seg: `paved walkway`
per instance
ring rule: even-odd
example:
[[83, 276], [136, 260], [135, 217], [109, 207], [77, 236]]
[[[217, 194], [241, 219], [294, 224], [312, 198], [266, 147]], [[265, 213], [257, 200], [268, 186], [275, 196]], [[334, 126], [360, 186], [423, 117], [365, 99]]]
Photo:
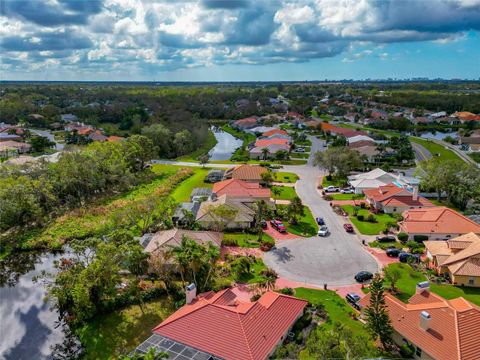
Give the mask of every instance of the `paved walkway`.
[[276, 199], [276, 200], [272, 198], [272, 199], [270, 200], [276, 204], [283, 205], [289, 205], [291, 201], [290, 200]]
[[366, 200], [361, 199], [361, 200], [331, 200], [332, 206], [339, 205], [337, 206], [347, 205], [360, 206], [361, 203], [366, 203]]
[[288, 183], [276, 182], [272, 182], [272, 185], [275, 186], [280, 186], [291, 187], [295, 187], [295, 184], [297, 183]]

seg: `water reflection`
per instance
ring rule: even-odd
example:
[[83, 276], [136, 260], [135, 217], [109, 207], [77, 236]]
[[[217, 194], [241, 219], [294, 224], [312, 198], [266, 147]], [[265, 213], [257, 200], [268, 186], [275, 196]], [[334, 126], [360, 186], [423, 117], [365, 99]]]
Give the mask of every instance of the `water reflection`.
[[0, 290], [0, 350], [1, 358], [6, 360], [39, 359], [51, 359], [51, 347], [64, 341], [64, 330], [60, 325], [58, 313], [51, 307], [51, 303], [45, 302], [46, 290], [42, 282], [33, 282], [34, 277], [39, 276], [42, 271], [54, 272], [54, 260], [61, 256], [52, 254], [42, 255], [31, 253], [20, 253], [3, 260], [1, 269], [2, 286]]
[[444, 140], [447, 137], [456, 138], [458, 137], [456, 133], [454, 132], [449, 133], [437, 132], [425, 132], [421, 134], [420, 137], [428, 139]]
[[217, 142], [214, 148], [210, 150], [209, 154], [210, 156], [210, 160], [228, 160], [236, 149], [242, 145], [242, 141], [236, 138], [230, 134], [220, 129], [221, 128], [212, 127], [212, 130], [216, 138]]

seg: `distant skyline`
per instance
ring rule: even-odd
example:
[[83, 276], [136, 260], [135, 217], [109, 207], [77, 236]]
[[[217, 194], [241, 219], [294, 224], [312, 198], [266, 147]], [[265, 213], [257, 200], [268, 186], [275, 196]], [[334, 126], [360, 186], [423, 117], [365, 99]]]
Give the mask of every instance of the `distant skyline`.
[[284, 81], [408, 78], [480, 79], [480, 0], [439, 0], [417, 1], [410, 0], [356, 1], [310, 0], [204, 0], [200, 1], [86, 0], [2, 0], [0, 7], [0, 80], [81, 81]]

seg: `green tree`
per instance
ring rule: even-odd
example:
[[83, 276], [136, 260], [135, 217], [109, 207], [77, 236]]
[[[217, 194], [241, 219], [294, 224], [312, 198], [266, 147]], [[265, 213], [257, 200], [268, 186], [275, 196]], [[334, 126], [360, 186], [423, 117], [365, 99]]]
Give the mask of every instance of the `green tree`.
[[173, 143], [176, 153], [177, 157], [188, 153], [192, 151], [192, 147], [193, 141], [191, 133], [187, 130], [183, 130], [181, 131], [176, 133], [174, 137]]
[[203, 166], [201, 167], [205, 167], [205, 165], [209, 162], [210, 156], [207, 154], [203, 154], [198, 157], [199, 163]]
[[340, 177], [345, 177], [354, 169], [361, 168], [363, 164], [362, 160], [358, 152], [350, 149], [347, 147], [332, 147], [323, 152], [316, 152], [314, 155], [314, 164], [326, 170], [330, 175], [334, 175]]
[[267, 147], [263, 147], [261, 151], [262, 157], [263, 160], [267, 160], [270, 154], [269, 149]]
[[276, 203], [276, 197], [278, 197], [282, 192], [280, 188], [281, 187], [275, 186], [274, 185], [271, 189], [271, 192], [275, 195], [274, 200], [275, 205]]
[[268, 171], [263, 173], [262, 172], [261, 176], [263, 184], [265, 184], [265, 186], [270, 186], [274, 179], [273, 178], [272, 172]]
[[29, 141], [32, 147], [32, 151], [35, 152], [44, 152], [46, 148], [51, 148], [55, 146], [55, 143], [51, 141], [46, 137], [40, 136], [37, 136], [30, 138]]
[[369, 332], [374, 339], [379, 339], [384, 349], [388, 350], [392, 343], [392, 338], [393, 330], [387, 308], [385, 303], [383, 279], [379, 273], [376, 273], [370, 285], [370, 304], [366, 307], [365, 312], [367, 324], [366, 325]]
[[390, 286], [390, 290], [393, 292], [397, 292], [396, 284], [400, 278], [401, 274], [399, 270], [394, 268], [389, 267], [385, 267], [383, 271], [384, 273], [385, 278], [388, 282]]
[[295, 196], [287, 207], [287, 215], [289, 219], [289, 222], [294, 225], [298, 223], [298, 217], [300, 217], [304, 215], [304, 208], [303, 204], [301, 200], [298, 196]]
[[172, 136], [171, 132], [168, 128], [161, 124], [154, 124], [149, 126], [142, 129], [142, 135], [143, 135], [151, 139], [153, 143], [158, 149], [158, 155], [162, 157], [170, 157], [172, 153], [172, 146], [171, 142]]

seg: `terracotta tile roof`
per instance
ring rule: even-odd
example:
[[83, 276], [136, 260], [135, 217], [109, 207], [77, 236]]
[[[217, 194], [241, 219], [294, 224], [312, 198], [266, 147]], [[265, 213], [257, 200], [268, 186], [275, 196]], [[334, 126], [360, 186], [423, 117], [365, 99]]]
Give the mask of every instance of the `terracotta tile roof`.
[[[453, 299], [449, 301], [427, 291], [414, 295], [407, 304], [387, 293], [385, 298], [393, 328], [405, 338], [419, 347], [430, 356], [438, 360], [477, 360], [480, 353], [480, 328], [478, 324], [480, 320], [480, 308], [462, 298]], [[427, 311], [431, 317], [428, 331], [420, 328], [420, 315], [422, 311]], [[369, 305], [370, 294], [360, 300], [360, 305], [364, 308]]]
[[198, 211], [196, 219], [197, 221], [208, 222], [213, 222], [218, 221], [218, 216], [212, 216], [211, 211], [212, 207], [214, 207], [222, 205], [230, 209], [235, 210], [235, 217], [230, 221], [234, 222], [238, 222], [249, 223], [253, 221], [256, 212], [251, 204], [253, 201], [253, 199], [249, 200], [241, 198], [236, 198], [231, 196], [223, 195], [214, 201], [210, 200], [202, 202]]
[[219, 247], [220, 247], [223, 238], [223, 234], [218, 232], [208, 231], [197, 231], [178, 229], [173, 229], [169, 230], [161, 231], [155, 233], [153, 237], [145, 248], [145, 251], [150, 252], [154, 252], [160, 249], [164, 250], [171, 246], [176, 246], [180, 244], [184, 235], [191, 239], [200, 244], [205, 245], [211, 243]]
[[384, 186], [381, 186], [376, 189], [372, 189], [364, 190], [364, 194], [369, 200], [382, 203], [384, 207], [385, 206], [396, 207], [402, 206], [419, 207], [429, 206], [430, 207], [435, 207], [432, 203], [426, 199], [420, 196], [418, 196], [417, 200], [414, 200], [412, 192], [408, 191], [408, 190], [401, 187], [397, 186], [392, 183]]
[[434, 256], [445, 255], [449, 256], [453, 253], [451, 249], [449, 247], [447, 242], [445, 241], [424, 241], [425, 248]]
[[471, 232], [480, 233], [480, 225], [476, 223], [459, 213], [451, 209], [444, 207], [431, 207], [427, 208], [406, 210], [403, 214], [404, 220], [400, 224], [404, 231], [408, 233], [435, 234], [465, 234]]
[[262, 136], [266, 136], [267, 137], [276, 134], [284, 135], [288, 135], [288, 132], [284, 130], [278, 129], [272, 129], [274, 130], [267, 131], [262, 134]]
[[118, 141], [122, 141], [126, 139], [124, 137], [116, 136], [112, 136], [114, 135], [107, 137], [107, 141], [112, 142]]
[[253, 165], [244, 164], [231, 169], [228, 169], [225, 173], [225, 177], [228, 178], [243, 180], [247, 181], [250, 180], [258, 181], [262, 180], [261, 174], [268, 172], [268, 171], [264, 166]]
[[290, 142], [289, 141], [288, 139], [276, 138], [273, 138], [269, 139], [261, 139], [256, 141], [255, 143], [255, 147], [266, 147], [270, 145], [286, 145]]
[[359, 140], [361, 141], [352, 142], [354, 143], [349, 143], [349, 148], [359, 148], [365, 146], [376, 146], [376, 145], [374, 141], [366, 140]]
[[257, 183], [252, 183], [237, 179], [229, 179], [214, 184], [212, 191], [214, 193], [219, 197], [223, 195], [227, 195], [231, 197], [238, 197], [269, 198], [271, 197], [271, 193], [269, 188], [263, 188]]
[[251, 359], [257, 360], [266, 359], [298, 317], [302, 314], [307, 302], [296, 298], [272, 292], [266, 292], [257, 302], [241, 302], [231, 290], [227, 289], [216, 293], [201, 294], [191, 304], [185, 305], [155, 328], [153, 332], [198, 349], [228, 360], [242, 360]]

